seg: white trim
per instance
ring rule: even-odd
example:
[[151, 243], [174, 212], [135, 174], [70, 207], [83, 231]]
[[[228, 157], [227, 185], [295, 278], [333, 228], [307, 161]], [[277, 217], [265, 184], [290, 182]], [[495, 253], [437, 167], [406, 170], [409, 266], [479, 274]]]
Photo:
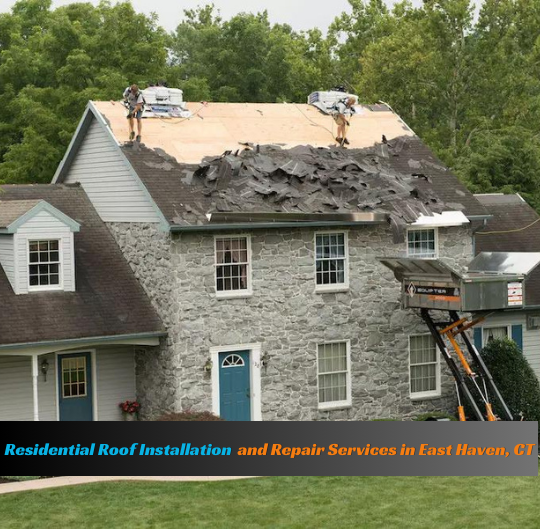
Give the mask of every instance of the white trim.
[[58, 382], [59, 375], [58, 370], [58, 357], [63, 356], [76, 354], [89, 353], [90, 355], [92, 379], [92, 421], [98, 421], [97, 404], [97, 381], [96, 356], [96, 349], [83, 349], [81, 350], [76, 350], [59, 352], [55, 352], [55, 367], [56, 389], [56, 411], [57, 421], [60, 421], [59, 400], [59, 394], [60, 390]]
[[219, 347], [212, 347], [210, 350], [212, 365], [211, 375], [212, 381], [212, 410], [215, 415], [220, 415], [220, 394], [219, 377], [220, 369], [219, 354], [223, 353], [241, 351], [249, 351], [250, 376], [251, 416], [251, 421], [262, 421], [261, 377], [261, 351], [262, 347], [259, 342], [254, 344], [242, 344]]
[[[349, 279], [349, 230], [326, 230], [324, 231], [316, 231], [314, 234], [314, 267], [315, 289], [315, 293], [333, 293], [346, 292], [350, 290]], [[317, 236], [322, 235], [337, 235], [344, 234], [344, 240], [345, 265], [344, 270], [344, 283], [331, 284], [327, 285], [317, 285]]]
[[14, 260], [13, 264], [14, 268], [14, 291], [17, 296], [20, 292], [20, 275], [19, 264], [18, 253], [19, 235], [14, 233], [13, 238], [13, 244]]
[[[338, 340], [336, 341], [317, 343], [316, 347], [317, 383], [317, 397], [318, 409], [324, 411], [352, 408], [352, 389], [351, 356], [351, 344], [350, 340]], [[337, 401], [322, 403], [319, 402], [319, 375], [320, 377], [319, 368], [319, 347], [325, 345], [343, 344], [344, 342], [346, 345], [347, 368], [346, 379], [346, 385], [347, 397], [345, 401]], [[322, 373], [326, 375], [331, 373]]]
[[39, 421], [39, 402], [38, 379], [39, 375], [38, 360], [38, 355], [33, 355], [31, 360], [32, 372], [32, 379], [33, 401], [33, 421]]
[[446, 211], [441, 213], [434, 213], [431, 215], [420, 215], [416, 221], [411, 225], [414, 227], [424, 227], [428, 228], [443, 227], [457, 227], [470, 224], [469, 219], [464, 215], [462, 211]]
[[[422, 259], [439, 259], [439, 232], [437, 227], [408, 227], [407, 230], [405, 242], [406, 244], [406, 253], [407, 257]], [[428, 257], [422, 257], [421, 255], [409, 254], [409, 243], [408, 234], [413, 231], [434, 231], [434, 237], [435, 255]]]
[[[408, 386], [410, 399], [414, 401], [419, 400], [426, 400], [435, 398], [439, 398], [442, 396], [441, 377], [441, 367], [439, 350], [431, 334], [425, 333], [423, 334], [412, 334], [408, 336], [408, 377], [409, 381]], [[427, 336], [433, 339], [435, 348], [436, 368], [436, 390], [432, 391], [412, 393], [411, 388], [411, 338]]]
[[[245, 298], [252, 297], [253, 293], [252, 280], [252, 270], [253, 264], [251, 238], [251, 234], [242, 233], [240, 234], [226, 234], [214, 235], [213, 249], [214, 255], [214, 288], [217, 299], [224, 299]], [[247, 289], [228, 291], [217, 291], [217, 268], [218, 267], [216, 241], [223, 239], [239, 239], [241, 238], [246, 238], [247, 244]]]
[[[58, 234], [55, 238], [43, 238], [45, 237], [32, 238], [26, 237], [26, 256], [27, 260], [26, 273], [28, 281], [28, 292], [59, 291], [64, 291], [64, 269], [65, 269], [63, 245], [63, 237], [58, 238]], [[29, 269], [32, 264], [30, 261], [30, 242], [50, 242], [53, 241], [58, 241], [59, 261], [58, 263], [59, 267], [59, 285], [30, 286], [30, 273]], [[74, 268], [74, 262], [72, 262], [73, 270]]]

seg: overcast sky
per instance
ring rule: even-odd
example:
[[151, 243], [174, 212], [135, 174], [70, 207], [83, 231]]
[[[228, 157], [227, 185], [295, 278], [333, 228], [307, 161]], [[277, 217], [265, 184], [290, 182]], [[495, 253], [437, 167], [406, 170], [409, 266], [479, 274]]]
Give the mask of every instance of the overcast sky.
[[[132, 3], [137, 11], [148, 13], [153, 11], [158, 14], [161, 25], [169, 30], [175, 29], [182, 17], [184, 9], [188, 9], [208, 3], [213, 3], [220, 11], [223, 18], [229, 18], [233, 15], [243, 11], [254, 12], [268, 10], [271, 21], [290, 24], [294, 29], [301, 30], [316, 27], [326, 30], [333, 19], [343, 11], [349, 11], [349, 4], [346, 0], [317, 1], [313, 0], [178, 0], [132, 0]], [[11, 0], [0, 0], [0, 12], [7, 12], [15, 2]], [[73, 0], [53, 0], [53, 5], [58, 6], [73, 3]], [[419, 5], [422, 0], [413, 0], [413, 4]], [[89, 0], [94, 4], [98, 4], [100, 0]], [[394, 0], [386, 0], [388, 4], [393, 4]]]

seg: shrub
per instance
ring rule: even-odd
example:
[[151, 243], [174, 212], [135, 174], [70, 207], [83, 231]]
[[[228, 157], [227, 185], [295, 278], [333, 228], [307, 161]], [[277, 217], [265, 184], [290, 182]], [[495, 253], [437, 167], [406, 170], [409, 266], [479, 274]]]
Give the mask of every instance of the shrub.
[[[520, 414], [523, 413], [523, 419], [527, 421], [540, 421], [540, 384], [533, 370], [515, 342], [507, 339], [503, 340], [491, 340], [481, 352], [482, 357], [493, 377], [494, 381], [507, 405], [516, 420], [520, 420]], [[494, 403], [494, 413], [503, 418], [502, 409]]]
[[221, 418], [208, 411], [202, 412], [195, 412], [187, 410], [179, 413], [168, 413], [161, 416], [157, 421], [225, 421]]
[[432, 412], [428, 413], [425, 413], [420, 415], [415, 418], [414, 417], [414, 421], [431, 421], [441, 419], [448, 419], [451, 421], [457, 421], [457, 418], [455, 416], [440, 412]]

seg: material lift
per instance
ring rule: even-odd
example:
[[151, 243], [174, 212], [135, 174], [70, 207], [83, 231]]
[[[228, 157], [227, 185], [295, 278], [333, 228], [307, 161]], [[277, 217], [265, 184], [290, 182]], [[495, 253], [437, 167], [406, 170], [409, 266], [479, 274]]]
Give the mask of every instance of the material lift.
[[[502, 253], [486, 252], [478, 255], [469, 265], [466, 273], [457, 272], [439, 259], [395, 258], [379, 258], [380, 262], [392, 271], [402, 286], [401, 297], [402, 308], [419, 310], [421, 315], [454, 377], [457, 391], [459, 421], [466, 421], [463, 401], [468, 401], [478, 421], [515, 420], [505, 402], [480, 354], [467, 334], [470, 329], [484, 321], [489, 314], [498, 311], [518, 310], [526, 308], [526, 298], [527, 279], [540, 262], [540, 253]], [[504, 417], [498, 417], [494, 414], [492, 402], [498, 403]], [[460, 317], [459, 313], [475, 315], [472, 317]], [[464, 354], [463, 345], [469, 353], [469, 360]], [[475, 399], [474, 393], [480, 397]]]

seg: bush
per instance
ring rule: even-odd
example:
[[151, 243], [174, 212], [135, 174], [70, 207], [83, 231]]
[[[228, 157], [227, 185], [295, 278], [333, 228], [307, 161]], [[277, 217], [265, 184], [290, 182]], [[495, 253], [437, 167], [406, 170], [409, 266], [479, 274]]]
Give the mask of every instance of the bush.
[[225, 420], [217, 416], [210, 412], [194, 412], [189, 410], [178, 413], [168, 413], [161, 416], [157, 421], [223, 421]]
[[[481, 352], [482, 357], [493, 377], [494, 381], [507, 405], [516, 420], [520, 420], [520, 414], [523, 413], [523, 419], [527, 421], [540, 421], [540, 384], [533, 370], [515, 342], [507, 339], [503, 340], [491, 340]], [[504, 417], [502, 410], [499, 406], [494, 404], [494, 411], [497, 416]]]
[[457, 421], [457, 418], [455, 416], [440, 412], [431, 412], [429, 413], [425, 413], [420, 415], [415, 418], [414, 417], [414, 421], [430, 421], [442, 419], [448, 419], [451, 421]]

